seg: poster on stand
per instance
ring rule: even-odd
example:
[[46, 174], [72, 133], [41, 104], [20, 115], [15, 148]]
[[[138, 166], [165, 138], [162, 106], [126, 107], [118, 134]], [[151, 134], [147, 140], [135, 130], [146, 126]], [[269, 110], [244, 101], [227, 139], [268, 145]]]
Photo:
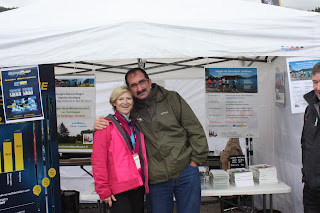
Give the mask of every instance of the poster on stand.
[[95, 118], [95, 104], [96, 100], [95, 81], [95, 75], [71, 75], [65, 76], [56, 76], [55, 84], [56, 88], [57, 110], [58, 139], [59, 141], [59, 151], [63, 153], [84, 152], [92, 152], [93, 136], [93, 129]]
[[51, 213], [62, 212], [61, 203], [59, 165], [58, 143], [57, 138], [55, 103], [54, 78], [53, 65], [39, 66], [44, 114], [45, 119], [0, 125], [0, 212], [8, 213], [17, 212], [29, 213], [42, 212]]
[[257, 68], [205, 68], [205, 78], [207, 101], [208, 131], [209, 137], [235, 138], [244, 137], [258, 137], [258, 91]]
[[289, 86], [290, 97], [291, 113], [304, 113], [305, 109], [308, 105], [306, 101], [304, 100], [303, 95], [313, 90], [312, 79], [312, 69], [315, 64], [320, 61], [320, 59], [310, 58], [287, 58], [286, 60], [287, 66], [287, 70]]
[[40, 120], [44, 118], [42, 105], [40, 85], [39, 76], [38, 66], [31, 67], [21, 67], [5, 69], [1, 69], [1, 84], [2, 92], [3, 106], [5, 118], [5, 123], [12, 123], [28, 121], [36, 120]]
[[278, 68], [276, 68], [275, 77], [275, 104], [278, 106], [285, 106], [285, 74], [284, 72], [280, 72], [280, 69]]

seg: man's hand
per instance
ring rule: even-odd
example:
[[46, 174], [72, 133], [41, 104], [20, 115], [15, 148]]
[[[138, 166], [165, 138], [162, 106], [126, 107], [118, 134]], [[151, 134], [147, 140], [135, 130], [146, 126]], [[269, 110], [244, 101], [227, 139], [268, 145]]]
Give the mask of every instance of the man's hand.
[[195, 161], [191, 160], [190, 163], [191, 166], [197, 167], [198, 165]]
[[113, 196], [115, 195], [111, 195], [111, 196], [103, 200], [103, 202], [107, 203], [109, 206], [110, 207], [112, 207], [112, 201], [116, 201], [115, 197]]
[[105, 128], [109, 125], [109, 122], [108, 121], [104, 119], [104, 116], [100, 116], [102, 117], [97, 118], [94, 124], [94, 129], [97, 130], [101, 130]]

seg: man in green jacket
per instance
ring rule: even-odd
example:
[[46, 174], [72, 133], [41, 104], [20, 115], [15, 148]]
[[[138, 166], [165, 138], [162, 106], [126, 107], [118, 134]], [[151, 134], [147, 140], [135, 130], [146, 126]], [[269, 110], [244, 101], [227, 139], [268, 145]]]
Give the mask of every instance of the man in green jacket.
[[[201, 191], [199, 171], [197, 166], [202, 164], [206, 159], [208, 154], [208, 147], [206, 137], [203, 128], [192, 110], [183, 98], [176, 92], [167, 90], [157, 84], [153, 84], [144, 69], [139, 68], [135, 68], [128, 71], [125, 77], [126, 83], [135, 98], [134, 106], [131, 115], [137, 119], [137, 125], [145, 136], [149, 174], [149, 186], [150, 192], [148, 196], [147, 206], [148, 212], [157, 213], [172, 213], [173, 207], [173, 195], [175, 196], [178, 213], [195, 213], [200, 212]], [[95, 129], [100, 129], [106, 127], [105, 119], [99, 118], [95, 123]]]

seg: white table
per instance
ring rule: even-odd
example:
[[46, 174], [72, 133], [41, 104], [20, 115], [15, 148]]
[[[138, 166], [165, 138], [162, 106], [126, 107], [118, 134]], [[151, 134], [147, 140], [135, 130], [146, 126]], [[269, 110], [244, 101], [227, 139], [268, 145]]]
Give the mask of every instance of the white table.
[[291, 187], [282, 182], [277, 183], [279, 184], [267, 184], [261, 185], [255, 184], [254, 186], [244, 187], [234, 187], [236, 186], [230, 184], [228, 189], [202, 189], [201, 192], [201, 196], [222, 196], [243, 195], [251, 195], [268, 194], [289, 193], [291, 192]]
[[[286, 193], [290, 193], [291, 191], [291, 187], [286, 184], [282, 182], [277, 183], [279, 184], [269, 184], [261, 185], [255, 184], [254, 186], [246, 187], [234, 187], [236, 186], [230, 184], [229, 188], [227, 189], [214, 189], [210, 188], [210, 185], [206, 185], [208, 189], [202, 189], [201, 192], [201, 197], [215, 196], [222, 198], [221, 197], [225, 196], [246, 195], [263, 195], [263, 208], [265, 213], [266, 211], [266, 195], [270, 195], [270, 212], [272, 213], [273, 209], [272, 210], [273, 206], [272, 195], [275, 194]], [[83, 200], [98, 201], [98, 206], [100, 212], [100, 206], [99, 197], [95, 191], [94, 186], [94, 182], [92, 182], [83, 193], [80, 193], [80, 199]]]
[[[263, 207], [264, 213], [266, 213], [266, 195], [270, 195], [270, 213], [274, 212], [273, 211], [273, 203], [272, 196], [273, 194], [290, 193], [291, 191], [291, 187], [286, 184], [282, 182], [277, 183], [279, 184], [267, 184], [259, 185], [255, 183], [255, 185], [254, 186], [244, 187], [234, 187], [236, 186], [230, 184], [228, 189], [202, 189], [201, 192], [201, 196], [216, 196], [220, 197], [225, 196], [246, 195], [263, 195]], [[252, 206], [253, 208], [253, 203]]]

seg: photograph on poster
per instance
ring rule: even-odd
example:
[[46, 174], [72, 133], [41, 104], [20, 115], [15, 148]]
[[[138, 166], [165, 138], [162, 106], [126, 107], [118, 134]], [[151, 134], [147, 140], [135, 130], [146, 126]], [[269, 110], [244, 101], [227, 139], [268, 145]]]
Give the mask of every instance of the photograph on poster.
[[304, 100], [303, 95], [313, 90], [311, 71], [313, 67], [316, 63], [320, 61], [320, 59], [310, 58], [286, 58], [287, 66], [287, 71], [289, 87], [290, 98], [291, 112], [294, 113], [304, 113], [306, 106], [309, 104]]
[[4, 108], [4, 112], [6, 123], [23, 122], [25, 121], [40, 120], [44, 118], [42, 105], [40, 85], [38, 66], [31, 67], [22, 67], [5, 69], [1, 70], [1, 80], [2, 92]]
[[206, 82], [206, 92], [209, 93], [257, 93], [257, 68], [205, 68]]

